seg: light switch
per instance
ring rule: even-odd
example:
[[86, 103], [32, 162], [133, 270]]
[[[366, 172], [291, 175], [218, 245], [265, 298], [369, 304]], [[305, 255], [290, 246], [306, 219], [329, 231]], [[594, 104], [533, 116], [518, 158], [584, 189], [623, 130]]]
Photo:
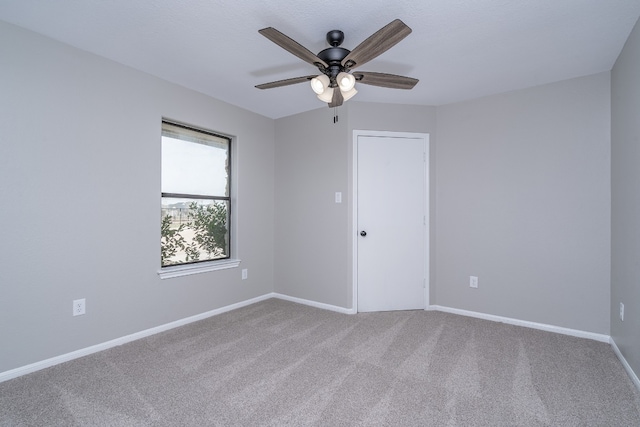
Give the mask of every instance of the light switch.
[[342, 193], [340, 192], [336, 192], [335, 195], [335, 203], [342, 203]]

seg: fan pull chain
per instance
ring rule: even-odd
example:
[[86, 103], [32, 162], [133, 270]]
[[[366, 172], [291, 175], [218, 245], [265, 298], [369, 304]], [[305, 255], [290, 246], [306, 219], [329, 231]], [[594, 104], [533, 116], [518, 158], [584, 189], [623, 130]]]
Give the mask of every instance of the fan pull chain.
[[339, 119], [337, 113], [337, 107], [334, 107], [334, 115], [333, 120], [334, 124], [338, 122]]

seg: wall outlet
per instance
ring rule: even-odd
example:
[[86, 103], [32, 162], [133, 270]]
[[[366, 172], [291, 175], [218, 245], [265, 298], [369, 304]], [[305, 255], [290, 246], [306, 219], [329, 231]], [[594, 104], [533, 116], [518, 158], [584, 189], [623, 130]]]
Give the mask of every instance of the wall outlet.
[[619, 316], [621, 321], [624, 321], [624, 304], [622, 303], [620, 303]]
[[248, 277], [248, 269], [242, 269], [242, 280], [246, 280]]
[[478, 277], [476, 276], [470, 276], [470, 280], [469, 285], [471, 288], [478, 288]]
[[86, 311], [85, 304], [85, 299], [79, 299], [73, 301], [73, 313], [72, 311], [73, 316], [84, 315]]

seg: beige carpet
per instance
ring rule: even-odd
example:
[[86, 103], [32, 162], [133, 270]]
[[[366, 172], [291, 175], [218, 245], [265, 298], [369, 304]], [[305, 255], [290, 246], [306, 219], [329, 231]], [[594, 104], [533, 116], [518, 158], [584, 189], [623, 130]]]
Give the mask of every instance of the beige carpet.
[[269, 300], [12, 380], [0, 384], [0, 426], [465, 426], [640, 426], [640, 396], [608, 344], [444, 313], [416, 311], [345, 315], [278, 300]]

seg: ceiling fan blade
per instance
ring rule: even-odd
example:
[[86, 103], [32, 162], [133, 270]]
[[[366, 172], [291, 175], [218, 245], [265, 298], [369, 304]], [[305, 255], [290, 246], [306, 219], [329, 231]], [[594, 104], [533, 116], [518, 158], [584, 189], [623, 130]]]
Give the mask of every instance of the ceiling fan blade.
[[315, 75], [306, 76], [280, 80], [263, 84], [258, 85], [254, 86], [259, 89], [268, 89], [278, 87], [286, 86], [290, 85], [304, 82], [309, 81], [315, 77]]
[[358, 67], [375, 58], [395, 45], [411, 33], [412, 29], [398, 19], [396, 19], [382, 28], [365, 40], [350, 52], [341, 62], [344, 67], [351, 69]]
[[401, 89], [412, 89], [419, 81], [418, 79], [402, 76], [384, 73], [370, 72], [354, 72], [353, 74], [357, 82], [365, 84], [388, 88]]
[[328, 105], [330, 108], [337, 107], [341, 106], [343, 103], [343, 96], [339, 88], [334, 88], [333, 93], [333, 97], [332, 101]]
[[259, 33], [284, 49], [306, 62], [312, 65], [317, 66], [316, 64], [320, 64], [328, 68], [328, 64], [319, 58], [306, 48], [294, 40], [272, 27], [269, 27], [259, 30]]

